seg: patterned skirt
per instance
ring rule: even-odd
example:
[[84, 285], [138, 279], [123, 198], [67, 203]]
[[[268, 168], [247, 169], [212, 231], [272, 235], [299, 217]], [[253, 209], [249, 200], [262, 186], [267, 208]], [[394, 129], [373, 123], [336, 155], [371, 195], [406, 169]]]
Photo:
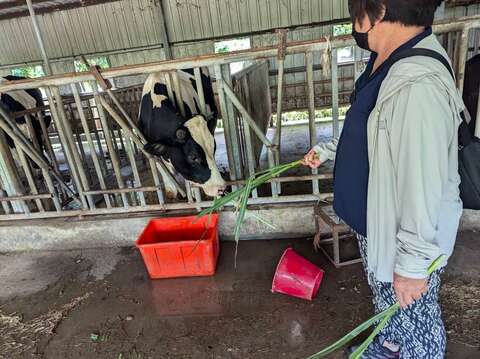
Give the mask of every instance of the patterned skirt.
[[[379, 336], [380, 342], [386, 341], [400, 347], [400, 359], [440, 359], [445, 357], [446, 335], [438, 299], [441, 282], [442, 269], [433, 273], [429, 279], [428, 292], [424, 294], [422, 298], [407, 308], [399, 311], [394, 315]], [[358, 241], [365, 272], [368, 278], [369, 285], [373, 293], [373, 302], [377, 313], [386, 309], [397, 301], [392, 283], [377, 281], [372, 273], [368, 273], [367, 242], [367, 238], [357, 234]]]

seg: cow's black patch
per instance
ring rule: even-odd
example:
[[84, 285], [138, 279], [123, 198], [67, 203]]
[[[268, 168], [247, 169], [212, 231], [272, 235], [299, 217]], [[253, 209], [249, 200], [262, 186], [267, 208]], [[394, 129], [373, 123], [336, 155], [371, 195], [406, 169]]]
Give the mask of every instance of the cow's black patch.
[[166, 84], [156, 83], [154, 87], [154, 93], [157, 95], [161, 95], [168, 96], [168, 92]]

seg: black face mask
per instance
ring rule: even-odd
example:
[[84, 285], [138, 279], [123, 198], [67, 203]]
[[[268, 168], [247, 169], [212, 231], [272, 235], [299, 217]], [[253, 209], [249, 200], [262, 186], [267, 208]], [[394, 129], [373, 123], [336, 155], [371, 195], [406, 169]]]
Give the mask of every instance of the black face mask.
[[368, 33], [372, 30], [375, 25], [374, 25], [366, 32], [357, 32], [355, 29], [355, 25], [353, 25], [353, 28], [352, 35], [356, 42], [359, 47], [363, 49], [368, 51], [372, 51], [370, 47], [369, 48], [368, 37]]

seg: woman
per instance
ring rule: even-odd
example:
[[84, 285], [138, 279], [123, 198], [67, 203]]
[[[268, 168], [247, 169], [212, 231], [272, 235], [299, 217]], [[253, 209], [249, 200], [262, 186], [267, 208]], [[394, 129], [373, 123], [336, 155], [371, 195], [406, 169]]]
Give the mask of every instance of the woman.
[[438, 298], [441, 269], [427, 277], [427, 267], [441, 254], [451, 255], [462, 210], [459, 192], [457, 129], [463, 104], [450, 74], [441, 62], [430, 57], [418, 56], [406, 58], [391, 65], [387, 60], [401, 51], [415, 47], [431, 49], [448, 58], [446, 53], [433, 34], [431, 27], [435, 11], [442, 1], [437, 0], [349, 0], [349, 7], [354, 27], [353, 35], [359, 47], [372, 51], [367, 67], [356, 83], [340, 140], [315, 146], [304, 158], [304, 163], [314, 169], [327, 160], [335, 160], [334, 183], [334, 207], [337, 214], [356, 232], [369, 284], [373, 292], [376, 312], [385, 309], [398, 300], [403, 308], [364, 353], [363, 358], [444, 358], [446, 339]]

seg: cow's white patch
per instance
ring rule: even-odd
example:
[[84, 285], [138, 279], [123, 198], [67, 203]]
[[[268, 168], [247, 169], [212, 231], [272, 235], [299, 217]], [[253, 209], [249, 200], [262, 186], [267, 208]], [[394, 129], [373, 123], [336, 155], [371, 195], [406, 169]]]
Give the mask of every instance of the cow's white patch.
[[159, 83], [166, 84], [165, 73], [152, 73], [147, 79], [144, 85], [142, 93], [142, 97], [146, 95], [150, 94], [151, 99], [153, 104], [153, 108], [160, 108], [164, 100], [168, 99], [168, 97], [164, 95], [159, 95], [154, 93], [155, 84]]
[[212, 196], [218, 195], [219, 190], [224, 188], [226, 184], [221, 175], [216, 164], [214, 154], [214, 138], [207, 126], [205, 119], [201, 116], [196, 116], [185, 122], [185, 125], [188, 129], [193, 139], [203, 150], [205, 154], [208, 166], [212, 175], [209, 180], [203, 184], [198, 184], [204, 191], [207, 195]]
[[[194, 76], [184, 71], [177, 71], [178, 76], [182, 100], [189, 109], [193, 117], [194, 116], [199, 114], [198, 108], [200, 108], [200, 102], [198, 93], [195, 90], [192, 84], [191, 80], [195, 80]], [[164, 95], [159, 95], [154, 93], [155, 84], [159, 83], [168, 86], [168, 84], [165, 73], [156, 73], [149, 75], [144, 85], [142, 93], [142, 97], [149, 94], [152, 100], [154, 108], [160, 108], [164, 100], [168, 99], [168, 97]], [[213, 113], [208, 104], [206, 106], [206, 113], [207, 119]], [[172, 87], [172, 91], [175, 95], [175, 91]], [[204, 69], [200, 70], [205, 73]], [[171, 99], [172, 103], [175, 99]]]

